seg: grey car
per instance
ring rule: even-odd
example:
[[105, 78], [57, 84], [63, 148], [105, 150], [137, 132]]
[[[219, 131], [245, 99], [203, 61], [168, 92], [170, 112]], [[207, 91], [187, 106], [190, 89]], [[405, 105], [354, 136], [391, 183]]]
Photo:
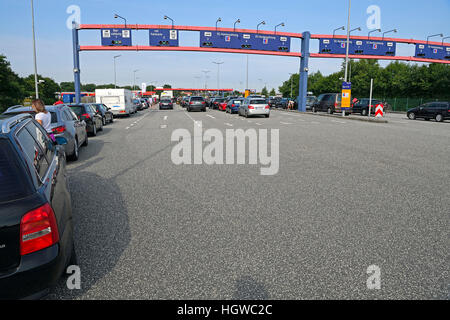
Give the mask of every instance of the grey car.
[[244, 116], [248, 118], [248, 117], [256, 115], [263, 115], [267, 118], [269, 118], [270, 114], [270, 108], [265, 99], [259, 98], [246, 98], [243, 102], [243, 103], [239, 105], [239, 109], [238, 113], [240, 116]]
[[188, 102], [187, 105], [187, 111], [189, 112], [193, 110], [200, 110], [204, 112], [206, 112], [206, 102], [204, 98], [200, 96], [193, 96], [191, 97], [190, 97]]
[[[80, 121], [74, 112], [66, 105], [57, 105], [55, 106], [45, 106], [46, 110], [50, 112], [51, 116], [51, 128], [55, 137], [63, 137], [67, 140], [67, 144], [64, 147], [67, 158], [74, 161], [78, 160], [80, 146], [88, 146], [88, 138], [86, 128], [86, 124], [84, 120]], [[31, 107], [16, 106], [8, 109], [4, 114], [7, 115], [15, 115], [24, 113], [35, 114]]]

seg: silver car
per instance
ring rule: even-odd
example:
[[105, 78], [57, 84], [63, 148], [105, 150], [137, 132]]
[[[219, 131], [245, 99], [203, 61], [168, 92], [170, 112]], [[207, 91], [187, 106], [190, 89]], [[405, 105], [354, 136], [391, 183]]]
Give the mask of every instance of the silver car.
[[[51, 128], [55, 137], [63, 137], [67, 140], [67, 144], [64, 147], [68, 159], [73, 160], [77, 160], [79, 155], [79, 146], [88, 146], [88, 139], [85, 121], [80, 121], [74, 112], [66, 105], [57, 105], [55, 106], [45, 106], [46, 110], [51, 113]], [[7, 115], [15, 115], [23, 113], [35, 114], [31, 107], [16, 106], [8, 109], [4, 114]]]
[[265, 99], [259, 98], [247, 98], [242, 102], [244, 103], [240, 104], [238, 113], [240, 116], [244, 116], [248, 118], [248, 117], [258, 115], [263, 115], [267, 118], [269, 118], [270, 114], [270, 108]]

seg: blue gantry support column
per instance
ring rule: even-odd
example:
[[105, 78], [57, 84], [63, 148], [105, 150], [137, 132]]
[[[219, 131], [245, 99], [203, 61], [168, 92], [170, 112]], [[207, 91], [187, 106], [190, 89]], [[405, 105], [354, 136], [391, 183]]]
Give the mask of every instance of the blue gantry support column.
[[78, 28], [78, 27], [75, 21], [72, 24], [73, 47], [74, 71], [74, 75], [75, 97], [75, 102], [77, 103], [81, 103], [81, 93], [80, 72], [79, 47]]
[[306, 101], [308, 89], [308, 79], [309, 65], [309, 61], [310, 51], [309, 53], [310, 41], [311, 36], [310, 32], [304, 32], [301, 45], [301, 52], [300, 71], [299, 88], [298, 107], [298, 111], [302, 112], [306, 112]]

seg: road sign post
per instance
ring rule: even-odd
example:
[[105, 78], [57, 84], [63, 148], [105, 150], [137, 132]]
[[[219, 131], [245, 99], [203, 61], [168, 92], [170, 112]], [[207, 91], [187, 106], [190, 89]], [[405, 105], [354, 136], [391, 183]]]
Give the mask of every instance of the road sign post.
[[376, 118], [380, 118], [384, 116], [384, 112], [383, 105], [379, 104], [377, 106], [376, 104], [375, 111], [375, 116]]
[[341, 108], [342, 112], [342, 116], [345, 116], [346, 110], [350, 109], [351, 105], [351, 82], [343, 82], [342, 89]]
[[309, 59], [310, 53], [309, 51], [311, 34], [308, 31], [303, 33], [303, 36], [301, 46], [300, 72], [299, 86], [298, 107], [298, 111], [302, 112], [306, 112], [306, 105], [308, 86], [309, 63]]
[[372, 102], [373, 90], [373, 79], [371, 79], [370, 90], [369, 104], [368, 109], [368, 116], [370, 119], [371, 111]]

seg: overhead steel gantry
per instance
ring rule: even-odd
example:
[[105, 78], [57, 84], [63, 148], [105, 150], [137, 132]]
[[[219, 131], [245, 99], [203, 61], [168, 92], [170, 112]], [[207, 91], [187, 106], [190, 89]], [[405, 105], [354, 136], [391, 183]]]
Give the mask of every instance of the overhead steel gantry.
[[[73, 37], [74, 73], [76, 97], [77, 104], [81, 99], [80, 66], [79, 53], [82, 51], [164, 51], [205, 52], [232, 53], [295, 57], [300, 58], [300, 75], [298, 109], [304, 112], [306, 109], [307, 83], [309, 68], [309, 58], [345, 58], [345, 54], [310, 53], [310, 39], [346, 39], [346, 36], [334, 35], [311, 35], [310, 32], [297, 33], [279, 32], [260, 30], [187, 26], [153, 25], [147, 25], [129, 24], [125, 25], [111, 24], [84, 24], [76, 25], [74, 22], [72, 31]], [[191, 31], [195, 31], [199, 32], [212, 30], [222, 32], [253, 34], [272, 36], [282, 36], [301, 39], [301, 52], [285, 52], [239, 49], [204, 47], [178, 46], [143, 46], [139, 45], [123, 46], [80, 46], [79, 41], [79, 30], [100, 30], [102, 29], [120, 29], [143, 30], [159, 29], [164, 30]], [[406, 61], [449, 64], [450, 61], [430, 59], [414, 57], [400, 56], [364, 55], [350, 54], [349, 59], [366, 59], [387, 60]], [[395, 43], [414, 44], [439, 45], [450, 46], [450, 43], [432, 42], [410, 39], [352, 36], [351, 35], [350, 40], [355, 40], [390, 41]]]

